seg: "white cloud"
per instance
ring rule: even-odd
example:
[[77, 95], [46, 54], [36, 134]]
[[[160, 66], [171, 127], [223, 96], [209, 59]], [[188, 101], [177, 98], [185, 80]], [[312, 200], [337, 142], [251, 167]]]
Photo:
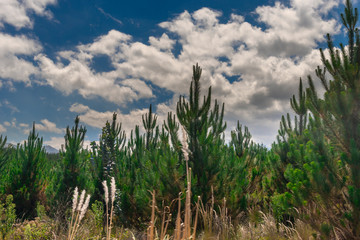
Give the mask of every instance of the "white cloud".
[[30, 85], [30, 81], [29, 77], [33, 74], [37, 73], [37, 68], [30, 62], [24, 59], [20, 56], [31, 56], [39, 52], [42, 48], [38, 42], [23, 35], [13, 36], [4, 33], [0, 33], [0, 60], [2, 64], [0, 68], [0, 78], [9, 79], [16, 81], [23, 81]]
[[138, 96], [141, 96], [141, 98], [150, 98], [154, 97], [154, 96], [151, 89], [145, 82], [138, 79], [126, 79], [122, 81], [121, 82], [122, 85], [130, 87], [133, 91], [137, 92]]
[[[95, 110], [91, 109], [87, 106], [81, 104], [75, 103], [70, 108], [71, 112], [79, 113], [80, 121], [84, 123], [89, 126], [95, 127], [100, 129], [105, 126], [106, 121], [112, 122], [113, 112], [109, 111], [103, 112], [99, 112]], [[133, 128], [134, 130], [135, 125], [141, 125], [142, 123], [141, 116], [146, 113], [147, 113], [148, 109], [139, 109], [131, 111], [129, 114], [123, 114], [119, 109], [114, 112], [117, 113], [117, 120], [122, 123], [123, 130], [125, 130], [128, 134]]]
[[90, 109], [89, 107], [82, 104], [76, 103], [72, 105], [69, 110], [72, 112], [80, 113], [84, 113], [89, 111]]
[[0, 134], [3, 133], [4, 133], [8, 130], [4, 127], [6, 126], [3, 126], [1, 123], [0, 126]]
[[30, 128], [29, 124], [21, 123], [20, 122], [19, 127], [24, 128]]
[[109, 78], [100, 73], [96, 73], [91, 70], [87, 64], [77, 59], [73, 59], [70, 64], [64, 67], [61, 63], [55, 63], [44, 55], [38, 55], [35, 59], [39, 61], [39, 65], [41, 69], [41, 76], [44, 80], [43, 84], [47, 84], [61, 91], [66, 95], [76, 91], [85, 98], [92, 98], [96, 96], [99, 96], [110, 102], [118, 103], [119, 105], [129, 101], [138, 100], [139, 98], [138, 94], [131, 88], [115, 84], [115, 79]]
[[87, 52], [93, 54], [102, 54], [111, 55], [117, 52], [119, 47], [120, 48], [126, 46], [127, 42], [131, 40], [131, 36], [120, 32], [115, 30], [111, 30], [105, 35], [98, 37], [93, 43], [85, 45], [81, 45], [77, 47], [81, 51]]
[[[173, 93], [176, 99], [181, 94], [187, 94], [192, 73], [191, 66], [197, 62], [203, 69], [202, 85], [203, 95], [210, 84], [213, 88], [213, 97], [226, 104], [226, 118], [229, 126], [234, 126], [237, 120], [248, 126], [253, 133], [255, 139], [259, 139], [269, 145], [275, 137], [281, 115], [289, 111], [289, 98], [297, 91], [298, 79], [312, 73], [314, 68], [321, 63], [317, 48], [319, 42], [323, 42], [325, 33], [336, 34], [339, 30], [338, 23], [327, 14], [331, 9], [339, 4], [339, 0], [291, 0], [287, 6], [279, 2], [272, 6], [262, 6], [257, 8], [254, 13], [260, 23], [265, 25], [264, 29], [245, 21], [243, 16], [232, 14], [227, 22], [220, 22], [220, 12], [206, 8], [190, 13], [185, 11], [173, 19], [159, 24], [165, 31], [161, 36], [150, 36], [148, 44], [134, 41], [130, 35], [113, 30], [89, 43], [77, 46], [75, 50], [58, 52], [54, 60], [41, 53], [35, 58], [39, 66], [39, 75], [42, 79], [41, 84], [47, 84], [66, 94], [77, 92], [85, 98], [99, 97], [122, 106], [126, 103], [154, 97], [152, 90], [148, 83]], [[112, 112], [98, 112], [84, 105], [74, 104], [69, 110], [80, 114], [81, 121], [91, 126], [101, 128], [107, 120], [111, 120]], [[148, 109], [136, 109], [125, 115], [118, 110], [119, 118], [127, 129], [132, 129], [136, 123], [141, 124], [141, 116]], [[111, 66], [114, 70], [99, 72], [91, 66], [97, 55], [106, 55], [111, 61]], [[175, 109], [172, 105], [163, 103], [158, 105], [164, 109]], [[181, 47], [180, 52], [175, 54], [174, 47], [176, 43]]]
[[[0, 32], [0, 59], [1, 63], [0, 72], [0, 79], [7, 80], [7, 85], [10, 91], [14, 91], [15, 89], [11, 81], [17, 81], [24, 82], [28, 85], [30, 85], [30, 76], [37, 73], [38, 69], [33, 63], [26, 58], [31, 57], [38, 53], [42, 50], [41, 44], [39, 42], [24, 35], [11, 35]], [[4, 27], [5, 23], [9, 24], [18, 29], [25, 28], [32, 28], [34, 24], [29, 14], [34, 14], [51, 18], [52, 16], [51, 12], [47, 10], [47, 6], [55, 4], [57, 0], [0, 0], [0, 28]]]
[[321, 12], [328, 11], [335, 6], [339, 4], [339, 0], [318, 0], [314, 1], [304, 0], [292, 0], [290, 8], [283, 5], [279, 2], [276, 2], [275, 6], [265, 6], [259, 7], [255, 10], [259, 17], [258, 19], [269, 27], [261, 39], [252, 39], [256, 41], [252, 43], [260, 49], [259, 54], [293, 56], [304, 56], [313, 48], [317, 46], [317, 42], [324, 41], [324, 34], [337, 32], [339, 29], [335, 19], [325, 20], [322, 17]]
[[19, 29], [24, 27], [33, 28], [33, 22], [29, 16], [29, 13], [34, 13], [41, 16], [45, 16], [49, 18], [52, 16], [51, 12], [46, 9], [47, 5], [55, 4], [57, 0], [26, 0], [22, 1], [18, 0], [0, 0], [0, 28], [4, 22], [14, 26]]
[[[63, 137], [51, 137], [50, 140], [46, 140], [44, 141], [44, 145], [48, 145], [58, 150], [61, 150], [64, 146], [65, 148], [65, 138]], [[83, 149], [91, 149], [91, 143], [92, 141], [85, 139], [85, 141], [83, 143]], [[98, 141], [94, 141], [98, 144], [100, 143]]]
[[43, 119], [39, 121], [42, 123], [35, 123], [35, 126], [36, 130], [40, 131], [44, 131], [48, 132], [57, 133], [59, 134], [64, 132], [64, 130], [62, 129], [57, 128], [55, 123], [52, 122], [47, 119]]
[[4, 126], [8, 128], [8, 127], [17, 128], [18, 128], [17, 123], [17, 122], [16, 118], [14, 118], [10, 121], [12, 122], [6, 121], [4, 121], [3, 124]]
[[6, 99], [2, 101], [3, 105], [9, 109], [11, 110], [11, 114], [18, 112], [20, 112], [19, 109], [7, 100]]
[[176, 42], [175, 40], [169, 38], [169, 36], [165, 33], [164, 32], [160, 38], [158, 38], [151, 36], [149, 37], [149, 41], [150, 45], [160, 50], [171, 50]]

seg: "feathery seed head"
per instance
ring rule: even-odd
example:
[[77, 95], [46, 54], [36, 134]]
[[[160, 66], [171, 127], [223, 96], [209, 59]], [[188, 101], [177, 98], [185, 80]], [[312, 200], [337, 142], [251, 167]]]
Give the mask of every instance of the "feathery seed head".
[[101, 183], [103, 184], [105, 199], [105, 203], [108, 204], [109, 200], [109, 196], [107, 183], [105, 180]]
[[81, 222], [81, 220], [84, 216], [86, 212], [89, 205], [90, 198], [90, 194], [88, 194], [85, 202], [82, 207], [79, 219]]
[[116, 191], [115, 180], [113, 176], [111, 179], [111, 201], [113, 205], [115, 198], [115, 193]]
[[182, 136], [183, 134], [182, 141], [182, 151], [184, 155], [185, 160], [188, 161], [189, 157], [188, 152], [187, 134], [185, 128], [182, 126], [181, 125], [182, 129]]
[[72, 212], [74, 213], [75, 209], [76, 211], [78, 196], [78, 187], [76, 187], [74, 191], [73, 198]]
[[77, 211], [81, 211], [83, 203], [84, 203], [85, 193], [86, 193], [85, 190], [83, 190], [80, 196], [80, 200], [77, 208]]

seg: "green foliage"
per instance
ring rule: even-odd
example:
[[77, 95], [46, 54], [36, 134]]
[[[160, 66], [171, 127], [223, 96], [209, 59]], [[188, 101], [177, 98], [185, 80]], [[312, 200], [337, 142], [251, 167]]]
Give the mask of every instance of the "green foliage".
[[[194, 205], [197, 195], [201, 195], [204, 205], [211, 200], [217, 204], [225, 197], [228, 214], [233, 218], [243, 214], [248, 219], [268, 220], [272, 225], [271, 232], [261, 236], [270, 236], [284, 224], [294, 225], [299, 217], [306, 226], [307, 236], [313, 235], [325, 239], [333, 239], [340, 234], [347, 239], [356, 239], [360, 237], [360, 39], [356, 28], [358, 13], [347, 0], [345, 12], [341, 17], [349, 38], [347, 47], [336, 49], [328, 35], [329, 58], [321, 51], [323, 68], [318, 67], [315, 72], [325, 90], [324, 96], [319, 96], [312, 78], [308, 77], [308, 86], [306, 90], [300, 78], [297, 96], [293, 95], [290, 100], [293, 116], [289, 113], [282, 116], [277, 138], [269, 149], [252, 141], [249, 129], [238, 122], [229, 142], [225, 142], [224, 105], [212, 100], [210, 86], [207, 95], [202, 98], [200, 81], [202, 70], [198, 65], [193, 66], [193, 76], [190, 86], [188, 99], [181, 95], [177, 104], [176, 114], [169, 112], [164, 122], [158, 126], [158, 118], [150, 104], [148, 112], [142, 116], [142, 126], [135, 126], [127, 139], [115, 112], [111, 122], [106, 122], [98, 143], [92, 142], [91, 152], [82, 148], [87, 128], [80, 126], [78, 116], [73, 128], [66, 127], [65, 148], [56, 156], [45, 155], [41, 140], [35, 132], [35, 124], [26, 142], [16, 148], [5, 148], [6, 138], [0, 137], [0, 193], [13, 194], [18, 213], [32, 218], [36, 213], [42, 220], [48, 210], [57, 207], [57, 203], [68, 198], [71, 190], [76, 186], [94, 194], [95, 203], [91, 206], [96, 232], [92, 235], [101, 235], [103, 218], [103, 193], [101, 182], [114, 176], [119, 190], [116, 194], [114, 223], [145, 229], [150, 218], [150, 191], [156, 190], [156, 206], [168, 206], [174, 217], [178, 210], [173, 201], [178, 198], [180, 192], [184, 193], [186, 184], [186, 163], [192, 168], [192, 200]], [[15, 219], [14, 208], [10, 199], [0, 206], [2, 234], [9, 232]], [[21, 228], [20, 237], [46, 239], [45, 231], [50, 231], [49, 226], [25, 223]], [[182, 142], [179, 137], [180, 124], [185, 130], [188, 137], [189, 162], [185, 162]], [[260, 212], [272, 212], [275, 220], [264, 214], [262, 218]], [[255, 220], [254, 224], [261, 226], [262, 221]]]
[[125, 140], [126, 142], [126, 137], [125, 133], [122, 129], [122, 125], [116, 121], [117, 117], [116, 113], [113, 114], [113, 119], [111, 124], [107, 121], [105, 126], [102, 130], [102, 133], [100, 137], [100, 141], [99, 154], [101, 157], [101, 161], [99, 166], [96, 167], [103, 173], [98, 177], [102, 180], [100, 182], [111, 179], [109, 178], [114, 175], [114, 171], [118, 171], [115, 167], [116, 158], [119, 151], [120, 151], [124, 148]]
[[226, 123], [223, 123], [224, 105], [222, 105], [221, 112], [217, 101], [215, 101], [213, 109], [210, 109], [211, 103], [211, 87], [209, 87], [207, 97], [204, 96], [203, 103], [200, 105], [200, 88], [201, 90], [200, 81], [202, 69], [197, 65], [193, 67], [193, 76], [190, 87], [189, 100], [187, 101], [184, 96], [180, 96], [177, 106], [176, 113], [179, 121], [185, 129], [188, 136], [189, 153], [189, 164], [192, 169], [197, 185], [194, 190], [196, 195], [202, 195], [203, 201], [206, 202], [210, 199], [210, 186], [215, 183], [215, 178], [219, 171], [219, 163], [221, 162], [220, 147], [223, 143], [222, 134], [226, 127]]
[[96, 231], [99, 234], [101, 234], [103, 226], [104, 216], [104, 210], [103, 203], [99, 201], [95, 201], [91, 206], [91, 210], [93, 214], [94, 218], [95, 225]]
[[8, 149], [5, 147], [7, 139], [6, 135], [4, 138], [1, 134], [0, 137], [0, 171], [1, 173], [4, 169], [5, 165], [6, 164], [8, 159], [7, 160]]
[[84, 184], [85, 179], [81, 179], [81, 170], [85, 167], [86, 161], [84, 158], [84, 152], [82, 149], [83, 144], [86, 132], [86, 128], [79, 125], [80, 120], [78, 116], [75, 119], [75, 125], [71, 130], [69, 126], [66, 128], [65, 143], [65, 150], [61, 151], [63, 164], [62, 165], [63, 168], [62, 191], [67, 191], [65, 190], [73, 189], [77, 186], [82, 189], [84, 189], [85, 182]]
[[3, 137], [4, 136], [0, 135], [0, 194], [4, 194], [6, 189], [9, 182], [9, 173], [8, 175], [9, 167], [10, 163], [13, 157], [14, 151], [14, 149], [10, 146], [6, 147], [7, 136]]
[[16, 218], [15, 205], [13, 202], [13, 197], [12, 195], [8, 195], [5, 200], [4, 204], [0, 202], [0, 239], [4, 239], [11, 230], [13, 226], [15, 223]]
[[[313, 153], [309, 156], [312, 160], [308, 166], [313, 167], [311, 170], [316, 171], [317, 176], [313, 174], [313, 182], [320, 194], [322, 201], [326, 204], [326, 208], [331, 209], [332, 215], [337, 216], [338, 210], [332, 207], [334, 203], [342, 207], [340, 211], [347, 212], [351, 212], [351, 220], [349, 223], [353, 232], [350, 232], [344, 228], [338, 219], [333, 218], [329, 219], [330, 223], [334, 226], [339, 227], [346, 232], [347, 237], [352, 238], [360, 237], [360, 179], [359, 175], [360, 165], [359, 159], [360, 139], [360, 86], [359, 82], [360, 52], [360, 40], [358, 31], [356, 27], [358, 16], [357, 9], [353, 9], [351, 2], [346, 0], [345, 14], [341, 16], [348, 35], [348, 44], [347, 49], [340, 43], [340, 49], [335, 49], [330, 36], [328, 34], [328, 49], [330, 58], [326, 58], [324, 53], [321, 49], [321, 56], [324, 68], [317, 67], [316, 74], [320, 80], [325, 90], [324, 98], [319, 98], [311, 77], [309, 77], [309, 87], [306, 92], [308, 100], [307, 105], [314, 117], [316, 125], [315, 128], [316, 132], [324, 135], [323, 139], [314, 142], [314, 146]], [[343, 179], [341, 164], [346, 169], [350, 169], [350, 171], [345, 171], [349, 177], [347, 180]], [[330, 74], [332, 80], [328, 80], [326, 73]], [[349, 208], [342, 204], [350, 202]], [[343, 187], [348, 184], [347, 192]], [[337, 197], [337, 201], [331, 200]], [[331, 155], [335, 151], [337, 153]]]
[[42, 220], [46, 218], [46, 211], [44, 206], [39, 203], [37, 203], [36, 210], [36, 214], [39, 219]]
[[[56, 199], [64, 204], [65, 200], [71, 196], [71, 191], [76, 187], [83, 189], [86, 189], [88, 193], [92, 194], [94, 191], [94, 181], [92, 180], [93, 176], [90, 165], [90, 151], [83, 149], [83, 144], [86, 132], [86, 127], [79, 125], [80, 121], [78, 115], [75, 119], [75, 125], [70, 129], [69, 125], [66, 129], [65, 140], [65, 149], [60, 150], [61, 161], [60, 166], [56, 166], [57, 169], [60, 169], [59, 173], [55, 179], [57, 180], [57, 186], [55, 182], [56, 194]], [[65, 212], [65, 207], [61, 210]]]
[[[149, 112], [142, 116], [143, 127], [144, 127], [146, 132], [145, 135], [145, 139], [146, 149], [148, 150], [152, 147], [156, 147], [157, 140], [159, 132], [158, 128], [156, 128], [157, 117], [156, 115], [152, 113], [152, 106], [150, 103]], [[155, 134], [154, 132], [155, 129]]]
[[46, 200], [45, 190], [47, 183], [47, 175], [49, 171], [49, 166], [46, 159], [43, 144], [43, 139], [39, 137], [35, 130], [35, 122], [27, 140], [23, 145], [18, 146], [16, 153], [8, 167], [11, 178], [10, 182], [7, 187], [6, 192], [10, 194], [13, 194], [15, 203], [17, 206], [17, 214], [27, 217], [31, 217], [35, 216], [35, 212], [36, 202], [45, 202]]
[[13, 231], [12, 232], [6, 239], [13, 239], [36, 240], [49, 240], [54, 238], [54, 226], [49, 222], [40, 221], [37, 217], [35, 220], [27, 221], [24, 222]]

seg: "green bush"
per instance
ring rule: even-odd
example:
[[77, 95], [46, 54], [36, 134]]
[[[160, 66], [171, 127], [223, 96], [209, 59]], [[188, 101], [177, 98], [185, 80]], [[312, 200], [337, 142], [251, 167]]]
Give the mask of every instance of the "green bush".
[[16, 219], [15, 205], [13, 202], [13, 196], [9, 194], [6, 198], [5, 203], [0, 203], [0, 237], [1, 239], [5, 238], [10, 231], [11, 231]]

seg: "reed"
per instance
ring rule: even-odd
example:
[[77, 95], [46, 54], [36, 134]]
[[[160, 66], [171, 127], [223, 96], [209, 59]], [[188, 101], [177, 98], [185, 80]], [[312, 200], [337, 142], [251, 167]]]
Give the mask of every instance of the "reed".
[[[109, 191], [108, 186], [106, 181], [103, 181], [102, 183], [104, 190], [104, 197], [106, 208], [106, 240], [110, 240], [111, 238], [112, 222], [114, 209], [114, 205], [116, 190], [116, 185], [114, 177], [112, 177], [110, 183], [110, 198], [109, 197]], [[109, 207], [110, 209], [110, 215], [109, 212]], [[110, 200], [110, 204], [109, 204], [109, 198]], [[111, 206], [108, 205], [110, 205], [111, 204]]]
[[88, 208], [90, 200], [90, 195], [88, 194], [85, 201], [85, 198], [86, 192], [84, 189], [81, 194], [78, 202], [78, 188], [76, 187], [74, 191], [73, 199], [72, 214], [70, 222], [70, 226], [69, 226], [67, 239], [69, 240], [73, 240], [75, 237], [78, 230], [80, 226], [81, 221], [85, 215], [86, 212]]

